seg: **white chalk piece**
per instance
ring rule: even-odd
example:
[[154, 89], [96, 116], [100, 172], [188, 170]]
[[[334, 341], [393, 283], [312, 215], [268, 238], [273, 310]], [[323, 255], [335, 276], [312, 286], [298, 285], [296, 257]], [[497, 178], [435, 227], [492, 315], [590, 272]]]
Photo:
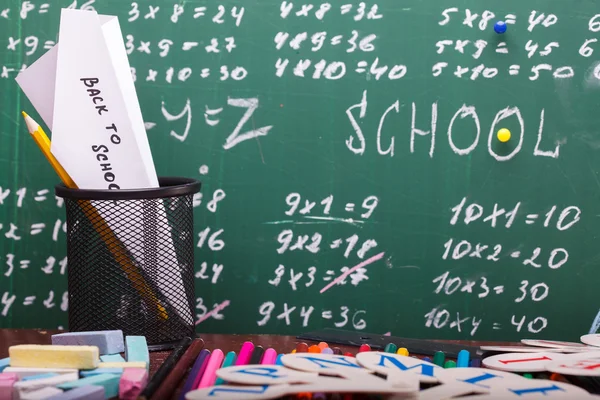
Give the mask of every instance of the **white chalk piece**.
[[60, 374], [57, 376], [49, 378], [32, 380], [28, 381], [19, 381], [14, 384], [14, 388], [19, 397], [22, 393], [29, 392], [40, 389], [46, 387], [52, 387], [60, 385], [69, 382], [77, 381], [78, 377], [77, 373], [67, 373], [65, 374]]
[[545, 371], [548, 364], [554, 361], [565, 360], [568, 356], [560, 353], [544, 352], [540, 352], [536, 353], [509, 353], [496, 355], [484, 358], [481, 363], [488, 368], [504, 371], [517, 372], [536, 372]]
[[65, 392], [59, 395], [48, 398], [47, 400], [105, 400], [105, 394], [104, 387], [92, 385], [88, 385], [72, 389]]
[[520, 380], [527, 379], [515, 373], [483, 368], [473, 368], [453, 368], [445, 369], [438, 375], [439, 379], [442, 383], [449, 384], [457, 381], [469, 384], [476, 388], [488, 390], [495, 388], [504, 388], [511, 382], [515, 380]]
[[588, 346], [582, 343], [571, 342], [561, 341], [543, 340], [529, 339], [522, 339], [521, 342], [522, 343], [529, 346], [533, 346], [551, 348], [563, 348], [567, 347], [584, 348], [588, 348]]
[[215, 375], [225, 381], [232, 384], [257, 385], [266, 385], [286, 383], [304, 383], [314, 381], [319, 375], [315, 372], [305, 372], [292, 369], [278, 365], [243, 365], [239, 366], [234, 366], [218, 369]]
[[370, 352], [361, 352], [356, 355], [356, 359], [359, 365], [369, 370], [382, 374], [387, 375], [390, 370], [408, 371], [418, 375], [421, 382], [428, 383], [434, 383], [438, 382], [438, 376], [444, 369], [432, 363], [424, 361], [419, 359], [392, 353], [368, 351]]
[[600, 334], [588, 334], [580, 337], [580, 340], [584, 343], [588, 345], [593, 346], [600, 347]]
[[38, 368], [16, 367], [7, 367], [4, 372], [11, 372], [17, 374], [20, 381], [27, 377], [38, 375], [46, 373], [55, 373], [59, 374], [72, 373], [78, 373], [78, 369], [56, 368]]
[[20, 400], [44, 400], [49, 398], [53, 396], [62, 395], [63, 391], [57, 388], [53, 387], [46, 387], [28, 392], [23, 392], [19, 393]]
[[[480, 346], [480, 349], [484, 351], [505, 352], [505, 353], [514, 352], [514, 353], [519, 352], [527, 353], [528, 352], [538, 352], [542, 351], [540, 347], [528, 346]], [[579, 351], [578, 349], [570, 348], [572, 349], [566, 348], [548, 348], [542, 350], [545, 352], [558, 352]]]
[[99, 350], [99, 355], [115, 354], [120, 353], [125, 351], [123, 332], [120, 330], [108, 330], [104, 331], [69, 332], [60, 334], [52, 335], [52, 345], [76, 345], [97, 346]]
[[565, 375], [588, 376], [600, 376], [600, 357], [595, 359], [588, 359], [566, 360], [559, 361], [548, 364], [546, 368], [548, 371]]

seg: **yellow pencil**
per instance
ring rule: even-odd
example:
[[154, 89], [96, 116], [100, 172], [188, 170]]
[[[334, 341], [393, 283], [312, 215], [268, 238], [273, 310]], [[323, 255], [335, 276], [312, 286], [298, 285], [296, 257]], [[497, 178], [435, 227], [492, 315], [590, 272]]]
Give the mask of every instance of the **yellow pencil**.
[[[165, 308], [160, 304], [158, 299], [146, 282], [144, 278], [139, 272], [138, 268], [130, 259], [125, 247], [113, 232], [89, 200], [80, 200], [80, 206], [96, 230], [100, 235], [115, 258], [116, 261], [120, 264], [135, 288], [144, 298], [152, 304], [156, 305], [159, 316], [164, 319], [169, 318]], [[32, 119], [27, 113], [23, 112], [22, 113], [29, 132], [38, 146], [59, 176], [62, 182], [69, 188], [77, 188], [75, 183], [50, 151], [51, 143], [49, 139], [39, 124]]]

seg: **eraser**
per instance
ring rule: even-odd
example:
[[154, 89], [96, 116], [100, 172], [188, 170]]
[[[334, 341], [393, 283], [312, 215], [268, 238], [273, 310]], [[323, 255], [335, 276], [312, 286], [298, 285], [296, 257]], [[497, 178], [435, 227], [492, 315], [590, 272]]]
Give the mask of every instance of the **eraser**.
[[15, 383], [19, 380], [17, 375], [13, 373], [4, 372], [0, 374], [0, 400], [12, 400], [13, 387]]
[[48, 373], [55, 373], [59, 374], [68, 373], [78, 373], [78, 369], [56, 368], [38, 368], [16, 367], [7, 367], [3, 372], [9, 372], [17, 374], [20, 381], [27, 377], [37, 375]]
[[125, 362], [126, 360], [119, 354], [109, 354], [107, 355], [100, 355], [100, 361], [103, 362]]
[[81, 377], [85, 377], [90, 376], [102, 374], [113, 374], [120, 375], [124, 372], [124, 368], [97, 368], [97, 369], [81, 371], [80, 374]]
[[57, 373], [49, 372], [45, 372], [47, 373], [44, 373], [32, 375], [27, 376], [22, 378], [21, 381], [26, 381], [39, 379], [43, 379], [52, 377], [60, 375]]
[[126, 368], [121, 378], [119, 385], [119, 399], [130, 400], [135, 400], [141, 392], [146, 386], [148, 381], [148, 371], [144, 368]]
[[91, 385], [98, 386], [102, 386], [104, 389], [104, 395], [106, 399], [118, 396], [119, 389], [119, 383], [121, 376], [112, 374], [100, 374], [91, 376], [81, 379], [57, 385], [58, 388], [68, 391], [79, 387]]
[[4, 371], [3, 370], [9, 366], [10, 366], [10, 358], [3, 358], [5, 359], [0, 359], [0, 373]]
[[56, 376], [48, 378], [39, 379], [27, 381], [20, 381], [16, 382], [13, 386], [18, 397], [26, 392], [30, 392], [36, 390], [46, 387], [53, 386], [57, 386], [64, 383], [77, 381], [78, 377], [77, 373], [69, 373], [65, 374], [60, 374]]
[[98, 368], [147, 368], [147, 364], [144, 362], [113, 362], [107, 363], [101, 362], [98, 364]]
[[72, 346], [76, 345], [93, 346], [97, 346], [99, 350], [99, 354], [116, 354], [124, 351], [123, 331], [119, 330], [109, 330], [105, 331], [70, 332], [60, 334], [52, 335], [52, 345], [67, 345]]
[[66, 391], [61, 394], [47, 398], [46, 400], [105, 400], [105, 394], [104, 387], [92, 385], [83, 386]]
[[141, 361], [146, 363], [147, 367], [149, 366], [150, 362], [149, 352], [145, 336], [126, 336], [125, 340], [126, 342], [126, 358], [128, 362], [134, 362]]
[[37, 390], [20, 392], [18, 395], [19, 400], [41, 400], [46, 399], [53, 396], [62, 395], [63, 391], [55, 387], [48, 386], [50, 387], [45, 387]]

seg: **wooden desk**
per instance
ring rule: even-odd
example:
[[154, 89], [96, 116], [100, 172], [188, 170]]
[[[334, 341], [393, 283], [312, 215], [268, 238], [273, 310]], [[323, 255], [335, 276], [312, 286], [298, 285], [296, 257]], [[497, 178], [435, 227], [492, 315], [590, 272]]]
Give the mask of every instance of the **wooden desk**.
[[[202, 334], [200, 336], [204, 340], [205, 348], [212, 350], [218, 348], [225, 353], [232, 351], [238, 352], [242, 345], [246, 341], [250, 341], [265, 348], [273, 347], [278, 353], [288, 353], [292, 351], [300, 341], [293, 336], [267, 335], [235, 335], [213, 334]], [[20, 329], [0, 329], [0, 359], [8, 356], [8, 347], [19, 344], [51, 344], [51, 335], [63, 332], [58, 330]], [[150, 353], [150, 375], [154, 374], [158, 368], [170, 354], [167, 350], [163, 352], [154, 352]], [[475, 346], [479, 346], [484, 344], [495, 345], [507, 345], [516, 343], [498, 342], [453, 341], [444, 341], [447, 342]], [[338, 346], [342, 351], [357, 352], [358, 347], [342, 346]], [[175, 398], [177, 393], [174, 393], [173, 398]]]

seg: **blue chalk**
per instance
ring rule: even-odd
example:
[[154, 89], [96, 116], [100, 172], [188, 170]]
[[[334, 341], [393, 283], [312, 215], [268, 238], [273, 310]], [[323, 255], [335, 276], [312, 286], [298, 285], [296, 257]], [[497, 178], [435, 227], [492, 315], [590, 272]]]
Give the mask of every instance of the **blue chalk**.
[[57, 373], [41, 373], [43, 374], [32, 375], [21, 378], [21, 381], [27, 381], [32, 380], [49, 378], [61, 375]]
[[126, 336], [125, 340], [126, 344], [126, 358], [127, 362], [146, 362], [147, 368], [150, 366], [150, 362], [149, 352], [145, 336]]
[[123, 368], [95, 368], [97, 369], [87, 370], [82, 370], [80, 371], [80, 375], [81, 377], [85, 377], [102, 374], [114, 374], [121, 375], [123, 372]]
[[494, 25], [494, 31], [499, 34], [505, 33], [507, 29], [507, 26], [505, 22], [503, 21], [497, 21]]
[[467, 367], [469, 366], [469, 362], [470, 354], [468, 351], [463, 349], [459, 352], [457, 360], [457, 367]]
[[110, 331], [105, 331], [72, 332], [52, 335], [52, 345], [77, 345], [98, 346], [100, 355], [121, 353], [125, 350], [123, 338], [123, 332], [120, 330], [114, 330]]
[[79, 387], [91, 385], [100, 386], [104, 387], [104, 394], [105, 398], [117, 397], [119, 390], [119, 383], [121, 376], [113, 374], [98, 374], [74, 381], [66, 382], [55, 386], [60, 389], [68, 391]]
[[470, 367], [479, 368], [481, 367], [481, 359], [475, 358], [477, 359], [472, 359], [469, 364]]
[[282, 361], [281, 360], [282, 356], [283, 358], [283, 354], [279, 354], [276, 359], [275, 365], [283, 365]]
[[45, 400], [105, 400], [105, 392], [104, 387], [92, 385], [83, 386], [70, 390], [64, 392], [48, 398]]
[[6, 368], [10, 366], [10, 358], [3, 358], [5, 359], [0, 359], [0, 372], [1, 372]]
[[430, 362], [430, 363], [432, 362], [431, 358], [427, 357], [425, 357], [424, 356], [423, 361]]
[[119, 354], [106, 354], [108, 355], [104, 355], [100, 356], [101, 363], [102, 362], [125, 362], [126, 360]]

